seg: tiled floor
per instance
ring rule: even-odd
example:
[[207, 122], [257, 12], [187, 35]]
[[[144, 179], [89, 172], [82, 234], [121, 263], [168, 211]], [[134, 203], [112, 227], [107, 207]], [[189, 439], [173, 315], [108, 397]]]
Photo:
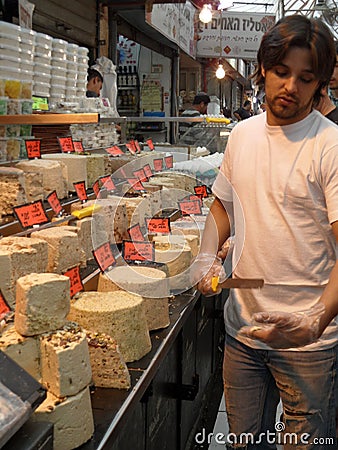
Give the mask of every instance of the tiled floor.
[[[229, 429], [227, 420], [225, 404], [224, 400], [224, 396], [223, 396], [219, 407], [219, 411], [216, 420], [213, 432], [211, 436], [206, 437], [210, 443], [209, 450], [220, 450], [226, 448], [225, 444], [226, 438], [229, 432]], [[275, 417], [280, 417], [281, 411], [281, 404], [278, 405], [277, 412], [277, 416]], [[278, 450], [282, 448], [281, 446], [277, 446]]]

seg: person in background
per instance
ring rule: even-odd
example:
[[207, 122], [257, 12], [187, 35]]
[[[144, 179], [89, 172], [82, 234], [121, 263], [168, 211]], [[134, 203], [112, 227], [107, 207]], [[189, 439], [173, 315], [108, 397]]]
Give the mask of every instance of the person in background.
[[235, 110], [233, 114], [235, 118], [239, 121], [241, 121], [246, 119], [252, 116], [251, 110], [252, 108], [251, 101], [249, 100], [245, 100], [243, 104], [239, 109]]
[[329, 96], [327, 87], [326, 87], [322, 89], [321, 93], [321, 97], [318, 103], [313, 106], [326, 117], [333, 122], [338, 125], [338, 108], [332, 101]]
[[[194, 97], [193, 101], [192, 106], [181, 113], [181, 117], [193, 118], [194, 117], [199, 117], [206, 114], [208, 105], [210, 103], [210, 99], [209, 95], [203, 92], [200, 92]], [[180, 122], [179, 129], [181, 140], [180, 138], [180, 143], [182, 143], [194, 145], [199, 138], [199, 134], [197, 130], [192, 133], [188, 133], [188, 136], [183, 136], [190, 128], [194, 126], [194, 122]]]
[[[321, 20], [292, 15], [282, 18], [263, 36], [258, 53], [258, 62], [254, 77], [256, 85], [265, 89], [266, 112], [237, 125], [230, 134], [220, 171], [213, 186], [215, 198], [206, 221], [199, 254], [192, 266], [193, 281], [204, 295], [212, 295], [214, 277], [226, 278], [220, 258], [216, 256], [222, 245], [233, 233], [231, 222], [234, 226], [232, 268], [234, 278], [262, 278], [265, 285], [260, 289], [231, 289], [224, 311], [226, 337], [223, 374], [226, 408], [232, 440], [226, 448], [247, 449], [276, 449], [276, 443], [284, 443], [284, 449], [327, 450], [336, 448], [335, 413], [335, 390], [338, 323], [334, 320], [338, 313], [338, 265], [335, 250], [338, 239], [338, 129], [313, 108], [313, 103], [319, 101], [322, 89], [329, 83], [336, 59], [334, 41], [329, 29]], [[267, 441], [268, 430], [276, 436], [279, 429], [282, 437], [293, 435], [298, 441]], [[275, 428], [276, 410], [280, 397], [283, 404], [282, 425]], [[254, 441], [245, 442], [239, 439], [248, 435], [254, 437]], [[325, 444], [319, 444], [319, 438], [325, 438]]]
[[90, 68], [88, 69], [87, 80], [86, 93], [86, 97], [99, 97], [103, 84], [103, 76], [98, 70]]

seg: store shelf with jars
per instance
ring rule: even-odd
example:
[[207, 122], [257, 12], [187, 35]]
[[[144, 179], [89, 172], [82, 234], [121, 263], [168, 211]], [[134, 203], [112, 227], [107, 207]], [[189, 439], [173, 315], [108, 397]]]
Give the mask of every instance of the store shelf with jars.
[[119, 66], [117, 74], [117, 87], [118, 91], [117, 100], [117, 108], [120, 115], [128, 116], [133, 115], [139, 114], [140, 94], [140, 86], [139, 79], [136, 66]]

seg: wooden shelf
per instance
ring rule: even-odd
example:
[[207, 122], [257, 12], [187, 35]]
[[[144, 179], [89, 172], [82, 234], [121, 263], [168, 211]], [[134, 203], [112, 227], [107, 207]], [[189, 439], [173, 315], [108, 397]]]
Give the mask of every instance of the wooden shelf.
[[0, 116], [0, 125], [14, 124], [37, 125], [49, 125], [68, 124], [91, 123], [99, 123], [99, 115], [96, 113], [82, 113], [74, 114], [76, 113], [62, 114], [42, 113], [40, 114], [9, 115]]

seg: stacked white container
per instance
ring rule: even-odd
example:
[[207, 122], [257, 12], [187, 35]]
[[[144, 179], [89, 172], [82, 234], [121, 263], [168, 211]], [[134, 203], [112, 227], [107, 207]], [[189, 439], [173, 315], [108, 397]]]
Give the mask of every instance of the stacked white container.
[[89, 61], [88, 52], [89, 50], [85, 47], [79, 47], [78, 50], [78, 62], [77, 66], [78, 74], [77, 72], [76, 93], [77, 97], [84, 97], [86, 93], [87, 76], [88, 68], [88, 59]]
[[0, 22], [0, 66], [1, 78], [6, 79], [20, 80], [20, 72], [21, 52], [20, 45], [21, 41], [19, 33], [19, 27], [13, 24], [1, 21]]
[[42, 33], [36, 33], [35, 36], [34, 68], [33, 83], [33, 94], [37, 96], [50, 97], [51, 64], [52, 40], [54, 40], [49, 35]]
[[67, 47], [67, 73], [66, 92], [66, 96], [68, 101], [73, 101], [76, 96], [77, 89], [76, 84], [77, 86], [77, 80], [78, 72], [77, 68], [78, 60], [78, 50], [79, 46], [77, 44], [69, 43]]
[[52, 46], [52, 60], [51, 58], [52, 66], [51, 95], [51, 103], [56, 103], [61, 101], [65, 99], [66, 93], [67, 69], [67, 50], [68, 42], [64, 40], [54, 38]]
[[25, 28], [19, 27], [20, 45], [21, 52], [20, 69], [20, 78], [22, 85], [22, 97], [30, 99], [32, 95], [32, 90], [34, 71], [35, 38], [36, 32]]

